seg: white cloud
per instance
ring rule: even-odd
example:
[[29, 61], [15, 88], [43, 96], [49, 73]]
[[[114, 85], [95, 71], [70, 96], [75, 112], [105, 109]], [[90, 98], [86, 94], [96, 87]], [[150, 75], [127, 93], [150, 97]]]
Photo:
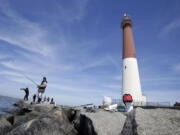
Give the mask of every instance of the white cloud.
[[174, 68], [176, 71], [180, 71], [180, 64], [178, 64], [174, 66]]
[[[43, 42], [41, 38], [44, 38], [42, 37], [38, 38], [37, 35], [37, 31], [35, 32], [29, 31], [26, 33], [36, 33], [36, 34], [30, 35], [26, 34], [28, 35], [19, 35], [14, 33], [14, 35], [2, 35], [4, 34], [0, 33], [0, 40], [2, 40], [12, 45], [14, 45], [20, 47], [29, 51], [30, 51], [41, 54], [45, 56], [47, 56], [51, 55], [52, 51], [51, 53], [51, 48], [44, 44], [47, 44]], [[41, 36], [43, 36], [42, 34]]]
[[86, 64], [79, 66], [80, 70], [84, 70], [90, 68], [92, 68], [100, 66], [107, 64], [107, 59], [105, 58], [97, 60], [96, 60], [92, 62], [89, 62]]
[[2, 64], [2, 65], [8, 68], [15, 70], [24, 71], [24, 70], [25, 69], [20, 66], [16, 64], [14, 63], [16, 62], [8, 61], [4, 61], [0, 63]]
[[89, 0], [77, 0], [75, 1], [71, 1], [71, 4], [69, 5], [73, 5], [73, 7], [71, 6], [67, 7], [58, 2], [56, 5], [57, 7], [58, 12], [57, 12], [60, 17], [61, 15], [62, 21], [72, 22], [77, 20], [78, 21], [82, 20], [84, 17], [87, 9], [86, 9], [89, 2]]
[[179, 100], [180, 90], [176, 89], [178, 90], [173, 89], [169, 90], [163, 89], [164, 90], [159, 89], [156, 89], [152, 90], [148, 90], [144, 91], [144, 92], [147, 97], [147, 101], [150, 102], [167, 102], [171, 103], [172, 106], [175, 102], [179, 102]]
[[8, 79], [14, 82], [20, 83], [23, 84], [27, 84], [25, 85], [29, 84], [27, 85], [31, 84], [29, 85], [34, 85], [32, 82], [26, 79], [22, 78], [18, 78], [8, 77]]
[[6, 71], [0, 71], [0, 74], [10, 76], [15, 76], [22, 77], [22, 74], [16, 73], [18, 72]]
[[0, 33], [0, 40], [2, 40], [12, 45], [14, 45], [27, 50], [33, 52], [40, 54], [44, 56], [49, 56], [53, 55], [52, 50], [53, 52], [53, 48], [46, 42], [47, 35], [47, 31], [44, 29], [40, 27], [41, 26], [33, 22], [31, 22], [23, 18], [15, 11], [11, 8], [7, 6], [3, 6], [5, 5], [3, 3], [0, 7], [1, 7], [1, 11], [7, 16], [3, 18], [12, 23], [12, 24], [7, 27], [3, 27], [0, 29], [2, 29]]
[[161, 36], [159, 37], [165, 37], [166, 36], [174, 30], [178, 28], [180, 28], [180, 19], [179, 18], [175, 20], [172, 20], [169, 24], [162, 28], [162, 30], [161, 30], [159, 35]]
[[119, 58], [117, 59], [113, 58], [112, 56], [108, 55], [107, 58], [111, 63], [117, 70], [121, 69], [121, 64]]
[[176, 81], [180, 80], [180, 78], [174, 77], [155, 77], [153, 78], [145, 78], [141, 80], [144, 81], [156, 81], [154, 82], [163, 81]]
[[52, 89], [63, 91], [72, 92], [84, 94], [89, 93], [93, 94], [94, 93], [100, 93], [104, 91], [102, 90], [93, 88], [89, 88], [86, 86], [87, 87], [83, 86], [76, 86], [72, 84], [67, 85], [63, 84], [53, 83], [55, 84], [50, 83], [52, 84], [48, 84], [49, 89], [50, 88], [54, 88]]
[[119, 84], [110, 84], [108, 85], [104, 85], [104, 87], [111, 89], [118, 89], [120, 92], [122, 88], [123, 87]]
[[113, 78], [116, 80], [122, 80], [122, 76], [120, 75], [116, 76]]
[[[24, 57], [22, 58], [27, 58], [29, 62], [30, 62], [34, 63], [34, 67], [33, 68], [36, 68], [37, 71], [39, 69], [39, 65], [41, 65], [41, 69], [42, 67], [56, 71], [68, 71], [74, 69], [73, 65], [71, 64], [62, 64], [57, 62], [57, 59], [52, 59], [48, 57], [43, 57], [35, 54], [33, 55], [30, 53], [25, 52], [17, 50], [14, 51], [16, 52], [22, 56]], [[27, 62], [26, 65], [29, 65]], [[59, 59], [63, 60], [60, 58], [59, 58]], [[25, 66], [28, 67], [30, 66]], [[31, 68], [32, 69], [32, 65]]]
[[5, 54], [0, 54], [0, 60], [8, 58], [11, 58], [13, 56]]
[[113, 58], [113, 57], [109, 55], [105, 55], [105, 56], [100, 57], [102, 58], [97, 58], [92, 56], [93, 58], [93, 59], [87, 62], [82, 65], [79, 66], [80, 71], [81, 70], [84, 70], [90, 68], [98, 67], [101, 66], [105, 66], [106, 65], [114, 67], [119, 70], [120, 68], [120, 64], [114, 59]]
[[74, 92], [79, 92], [79, 91], [83, 92], [78, 88], [76, 88], [71, 86], [59, 84], [48, 84], [48, 87], [50, 87], [54, 89], [62, 90]]

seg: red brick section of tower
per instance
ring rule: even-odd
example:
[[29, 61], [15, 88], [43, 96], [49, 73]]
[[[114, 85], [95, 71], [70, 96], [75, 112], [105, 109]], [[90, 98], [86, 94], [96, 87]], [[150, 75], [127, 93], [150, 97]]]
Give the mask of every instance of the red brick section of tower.
[[132, 21], [129, 16], [126, 15], [126, 17], [125, 15], [121, 24], [121, 26], [123, 30], [123, 59], [126, 58], [131, 58], [129, 57], [136, 58], [136, 55], [134, 42], [132, 30], [132, 25], [133, 25]]

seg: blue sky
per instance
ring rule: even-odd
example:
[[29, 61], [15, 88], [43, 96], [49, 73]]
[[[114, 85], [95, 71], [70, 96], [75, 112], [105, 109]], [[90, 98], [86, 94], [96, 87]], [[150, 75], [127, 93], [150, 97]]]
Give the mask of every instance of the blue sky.
[[52, 97], [60, 104], [73, 105], [77, 105], [89, 103], [101, 104], [104, 96], [109, 96], [113, 98], [121, 98], [122, 68], [122, 30], [119, 25], [125, 12], [130, 15], [134, 23], [133, 30], [137, 55], [143, 94], [147, 96], [148, 101], [158, 101], [162, 102], [167, 101], [173, 103], [180, 100], [180, 20], [180, 1], [176, 0], [153, 0], [149, 1], [139, 0], [134, 1], [110, 0], [31, 0], [32, 1], [16, 0], [12, 1], [8, 0], [0, 0], [0, 90], [0, 94], [21, 98], [25, 94], [19, 88], [28, 86], [30, 89], [30, 95], [34, 94], [37, 90], [35, 85], [21, 75], [26, 74], [39, 84], [43, 76], [47, 76], [48, 84], [45, 95]]

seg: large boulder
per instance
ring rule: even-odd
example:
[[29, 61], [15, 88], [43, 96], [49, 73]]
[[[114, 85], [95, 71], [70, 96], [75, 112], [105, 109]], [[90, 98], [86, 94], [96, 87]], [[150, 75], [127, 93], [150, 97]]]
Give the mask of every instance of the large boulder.
[[77, 133], [73, 126], [69, 121], [66, 115], [62, 109], [60, 108], [54, 108], [54, 109], [47, 113], [48, 114], [43, 114], [43, 115], [29, 121], [19, 126], [11, 131], [8, 135], [68, 135], [76, 135]]
[[41, 113], [47, 113], [53, 109], [54, 107], [54, 105], [52, 104], [42, 103], [44, 104], [33, 104], [32, 107], [33, 110]]
[[179, 135], [180, 133], [180, 110], [166, 109], [147, 109], [137, 108], [135, 114], [135, 118], [137, 129], [137, 131], [138, 135], [175, 135]]
[[16, 127], [22, 124], [24, 124], [24, 123], [36, 118], [39, 116], [40, 116], [44, 113], [36, 112], [38, 111], [34, 111], [27, 113], [23, 115], [15, 115], [14, 118], [13, 127]]
[[0, 118], [0, 135], [3, 135], [10, 131], [12, 128], [12, 127], [11, 123], [2, 116]]
[[31, 108], [31, 101], [30, 101], [21, 100], [17, 102], [13, 105], [20, 108]]
[[99, 135], [119, 135], [122, 131], [126, 118], [127, 117], [120, 112], [110, 112], [102, 110], [96, 110], [95, 114], [94, 112], [88, 112], [84, 110], [81, 110], [81, 114], [82, 114], [86, 117], [90, 119], [92, 122], [92, 124], [96, 133]]

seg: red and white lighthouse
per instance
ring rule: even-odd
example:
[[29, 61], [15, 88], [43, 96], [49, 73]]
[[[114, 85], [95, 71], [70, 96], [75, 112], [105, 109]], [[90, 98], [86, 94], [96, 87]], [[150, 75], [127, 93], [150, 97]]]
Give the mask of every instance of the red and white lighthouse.
[[122, 70], [123, 68], [122, 86], [122, 96], [126, 94], [130, 94], [131, 95], [133, 99], [133, 103], [138, 105], [142, 105], [146, 104], [146, 97], [142, 95], [140, 80], [139, 74], [137, 61], [135, 48], [133, 36], [132, 27], [133, 23], [129, 16], [125, 14], [122, 21], [121, 26], [123, 30], [123, 55], [122, 57], [123, 61], [123, 65]]

